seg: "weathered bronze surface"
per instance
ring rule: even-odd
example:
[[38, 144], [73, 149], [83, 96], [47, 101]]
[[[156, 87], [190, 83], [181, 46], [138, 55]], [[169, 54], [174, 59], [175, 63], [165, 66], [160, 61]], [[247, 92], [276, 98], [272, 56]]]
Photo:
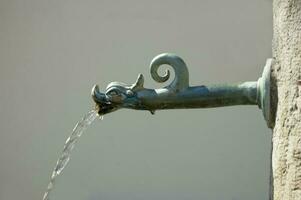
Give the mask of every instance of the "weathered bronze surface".
[[170, 76], [169, 70], [166, 70], [165, 75], [161, 76], [158, 73], [158, 68], [164, 64], [170, 65], [175, 70], [175, 78], [168, 86], [157, 89], [152, 89], [144, 88], [144, 78], [142, 74], [139, 74], [135, 83], [131, 85], [118, 82], [112, 82], [107, 87], [105, 93], [101, 93], [97, 85], [94, 86], [91, 93], [93, 98], [97, 105], [99, 114], [103, 115], [114, 111], [121, 108], [127, 108], [139, 110], [149, 110], [153, 115], [156, 110], [169, 109], [205, 108], [239, 105], [257, 105], [262, 108], [269, 127], [269, 82], [271, 59], [268, 60], [262, 77], [258, 81], [233, 84], [228, 84], [207, 86], [203, 85], [199, 86], [189, 86], [189, 74], [188, 69], [184, 61], [179, 57], [170, 53], [165, 53], [159, 55], [153, 59], [150, 65], [150, 72], [153, 79], [158, 82], [166, 82]]

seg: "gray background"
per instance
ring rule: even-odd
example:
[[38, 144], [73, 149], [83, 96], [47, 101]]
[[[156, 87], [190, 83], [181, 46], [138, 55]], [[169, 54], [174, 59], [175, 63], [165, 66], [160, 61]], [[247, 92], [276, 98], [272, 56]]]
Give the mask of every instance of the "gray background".
[[[271, 57], [272, 19], [272, 2], [265, 0], [222, 0], [218, 1], [206, 0], [193, 1], [157, 0], [116, 1], [42, 0], [0, 0], [0, 182], [0, 200], [24, 199], [28, 200], [41, 199], [48, 182], [51, 172], [60, 153], [65, 140], [75, 124], [93, 105], [90, 95], [91, 88], [95, 83], [100, 84], [102, 91], [110, 81], [122, 81], [126, 83], [133, 83], [139, 73], [144, 73], [146, 80], [145, 85], [150, 88], [162, 87], [150, 78], [148, 66], [152, 58], [161, 52], [173, 52], [181, 56], [189, 66], [191, 85], [257, 80], [261, 74], [266, 58]], [[266, 125], [260, 110], [255, 106], [238, 106], [233, 107], [210, 109], [159, 111], [153, 116], [149, 112], [126, 110], [122, 110], [107, 116], [90, 127], [77, 144], [69, 164], [58, 181], [52, 199], [95, 200], [101, 199], [108, 200], [151, 200], [155, 199], [190, 200], [200, 199], [213, 200], [251, 200], [268, 199], [269, 165], [269, 157], [271, 134]]]

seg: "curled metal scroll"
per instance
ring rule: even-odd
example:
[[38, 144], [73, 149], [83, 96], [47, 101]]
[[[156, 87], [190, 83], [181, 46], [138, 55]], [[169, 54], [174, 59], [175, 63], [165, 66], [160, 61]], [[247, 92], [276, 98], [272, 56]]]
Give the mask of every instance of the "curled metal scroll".
[[160, 83], [165, 82], [170, 78], [170, 71], [166, 70], [165, 74], [161, 77], [158, 73], [158, 68], [162, 65], [166, 64], [171, 66], [174, 70], [175, 74], [175, 77], [171, 84], [167, 86], [169, 88], [178, 91], [185, 89], [189, 87], [189, 74], [188, 69], [185, 63], [181, 58], [174, 54], [168, 53], [164, 53], [157, 56], [151, 61], [150, 68], [150, 72], [152, 77], [155, 81]]

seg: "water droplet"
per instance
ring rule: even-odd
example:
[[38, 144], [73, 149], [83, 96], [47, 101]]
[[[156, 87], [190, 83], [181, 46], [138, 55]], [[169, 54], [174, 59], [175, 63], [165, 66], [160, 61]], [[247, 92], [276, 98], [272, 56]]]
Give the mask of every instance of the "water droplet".
[[103, 115], [99, 115], [99, 118], [97, 119], [102, 120], [104, 119], [104, 116]]

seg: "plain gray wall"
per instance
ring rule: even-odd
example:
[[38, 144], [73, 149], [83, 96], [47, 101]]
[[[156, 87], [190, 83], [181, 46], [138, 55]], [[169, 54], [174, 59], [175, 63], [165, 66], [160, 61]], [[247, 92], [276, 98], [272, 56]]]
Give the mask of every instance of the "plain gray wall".
[[[94, 106], [89, 93], [93, 84], [100, 84], [102, 91], [110, 81], [121, 81], [127, 83], [133, 83], [139, 73], [144, 73], [146, 81], [145, 86], [151, 88], [163, 86], [151, 80], [148, 67], [152, 58], [161, 52], [173, 52], [181, 56], [189, 67], [191, 84], [194, 85], [255, 80], [261, 75], [266, 59], [271, 56], [272, 20], [272, 2], [267, 0], [222, 0], [218, 1], [206, 0], [193, 1], [157, 0], [101, 1], [93, 0], [0, 0], [0, 131], [0, 200], [24, 199], [28, 200], [41, 199], [47, 185], [52, 170], [67, 137], [78, 120]], [[193, 200], [197, 199], [214, 200], [241, 200], [268, 199], [268, 193], [271, 131], [267, 128], [260, 110], [255, 106], [238, 106], [225, 108], [186, 110], [159, 111], [154, 115], [144, 111], [122, 110], [107, 116], [103, 121], [94, 123], [83, 136], [76, 146], [69, 164], [58, 181], [51, 199], [94, 200], [154, 200]]]

